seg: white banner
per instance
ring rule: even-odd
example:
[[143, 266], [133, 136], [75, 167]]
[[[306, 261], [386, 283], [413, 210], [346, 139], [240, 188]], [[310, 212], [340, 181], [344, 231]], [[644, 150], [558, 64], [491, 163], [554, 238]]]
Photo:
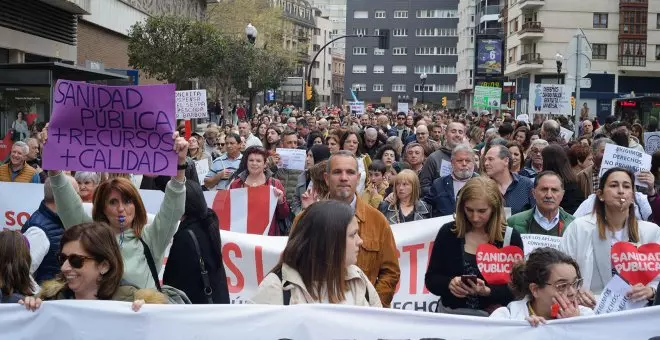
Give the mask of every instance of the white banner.
[[282, 306], [254, 305], [233, 306], [229, 305], [144, 305], [139, 312], [130, 311], [130, 303], [107, 301], [83, 301], [46, 301], [37, 312], [28, 312], [18, 304], [0, 304], [0, 327], [3, 339], [94, 340], [116, 339], [131, 340], [228, 339], [254, 340], [273, 339], [304, 339], [309, 340], [352, 339], [402, 339], [457, 340], [471, 339], [582, 340], [620, 339], [635, 340], [650, 340], [660, 336], [660, 328], [656, 325], [660, 315], [660, 307], [652, 307], [612, 314], [550, 321], [545, 325], [534, 328], [525, 321], [498, 320], [486, 318], [411, 312], [374, 308], [321, 304]]
[[[392, 307], [397, 309], [420, 310], [430, 311], [435, 310], [438, 298], [427, 291], [424, 285], [424, 278], [433, 243], [440, 227], [453, 219], [452, 215], [438, 218], [393, 225], [392, 229], [397, 247], [401, 276], [393, 302]], [[232, 303], [244, 303], [254, 295], [259, 284], [277, 262], [287, 240], [287, 237], [274, 237], [221, 230], [223, 259], [225, 266]], [[37, 210], [43, 197], [43, 185], [0, 182], [0, 193], [21, 192], [22, 200], [12, 199], [11, 195], [0, 195], [0, 211], [4, 219], [2, 227], [19, 230], [33, 212]], [[163, 195], [161, 191], [139, 190], [149, 214], [154, 214], [158, 211]], [[217, 193], [205, 192], [209, 206], [213, 205], [213, 196]], [[220, 215], [221, 224], [223, 219]]]
[[176, 119], [185, 119], [187, 120], [197, 118], [204, 118], [208, 117], [207, 104], [207, 97], [206, 90], [196, 90], [176, 91]]

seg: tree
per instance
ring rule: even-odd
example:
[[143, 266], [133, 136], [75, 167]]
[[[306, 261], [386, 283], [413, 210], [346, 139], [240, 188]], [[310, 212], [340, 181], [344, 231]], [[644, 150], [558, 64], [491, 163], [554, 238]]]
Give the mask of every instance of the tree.
[[201, 76], [208, 64], [203, 62], [205, 51], [211, 45], [218, 42], [213, 26], [205, 23], [193, 21], [185, 18], [172, 16], [149, 17], [145, 22], [138, 22], [129, 29], [129, 43], [128, 47], [129, 65], [141, 70], [148, 76], [164, 81], [181, 85], [184, 81]]

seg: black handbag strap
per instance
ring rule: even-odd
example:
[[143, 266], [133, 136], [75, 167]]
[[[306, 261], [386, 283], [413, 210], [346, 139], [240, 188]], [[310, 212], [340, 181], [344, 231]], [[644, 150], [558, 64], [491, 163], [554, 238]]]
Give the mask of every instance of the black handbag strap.
[[[290, 290], [287, 290], [283, 289], [282, 293], [283, 295], [283, 305], [288, 305], [290, 304], [291, 294]], [[282, 268], [281, 270], [281, 266], [275, 273], [279, 279], [282, 283], [283, 288], [289, 285], [289, 281], [283, 281]]]
[[143, 245], [144, 255], [146, 259], [157, 289], [159, 292], [163, 292], [158, 278], [158, 274], [151, 251], [146, 243], [142, 238], [138, 238], [142, 244]]
[[193, 241], [196, 252], [199, 259], [199, 263], [201, 274], [202, 279], [204, 287], [204, 291], [203, 292], [207, 300], [208, 304], [214, 304], [212, 297], [213, 290], [211, 286], [209, 277], [201, 252], [197, 238], [193, 231], [189, 229], [185, 231], [187, 231]]

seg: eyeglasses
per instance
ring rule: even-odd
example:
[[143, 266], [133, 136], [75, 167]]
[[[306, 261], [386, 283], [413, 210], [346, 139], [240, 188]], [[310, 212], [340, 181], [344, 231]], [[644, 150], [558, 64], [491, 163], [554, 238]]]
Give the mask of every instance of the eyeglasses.
[[68, 260], [72, 268], [78, 269], [82, 268], [86, 260], [95, 260], [93, 259], [95, 258], [86, 256], [75, 254], [68, 255], [61, 253], [58, 256], [58, 261], [61, 267], [62, 266], [63, 266], [66, 261]]
[[583, 284], [583, 279], [581, 278], [577, 278], [574, 282], [570, 283], [566, 282], [552, 284], [548, 283], [545, 284], [555, 287], [556, 290], [560, 293], [564, 293], [568, 288], [570, 286], [577, 290], [581, 289], [581, 288]]
[[219, 146], [224, 147], [225, 145], [225, 143], [216, 143], [216, 146]]

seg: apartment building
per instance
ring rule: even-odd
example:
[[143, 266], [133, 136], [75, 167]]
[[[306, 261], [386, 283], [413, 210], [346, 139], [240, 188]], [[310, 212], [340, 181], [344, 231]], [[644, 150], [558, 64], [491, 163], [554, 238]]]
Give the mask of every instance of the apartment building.
[[[330, 39], [346, 35], [346, 27], [347, 9], [346, 4], [347, 0], [310, 0], [310, 4], [322, 11], [323, 15], [324, 16], [328, 17], [332, 24]], [[340, 39], [330, 44], [331, 52], [332, 54], [343, 55], [345, 54], [345, 39]]]
[[[331, 48], [329, 47], [320, 52], [317, 58], [311, 65], [311, 78], [314, 89], [317, 93], [319, 106], [326, 106], [331, 104], [332, 88], [332, 59]], [[314, 9], [315, 15], [315, 27], [313, 33], [312, 44], [310, 47], [310, 55], [312, 58], [319, 52], [321, 48], [331, 40], [330, 38], [333, 28], [332, 23], [327, 16], [322, 16], [322, 12], [318, 9]]]
[[356, 90], [359, 100], [364, 100], [368, 103], [384, 104], [396, 107], [398, 101], [414, 102], [423, 100], [427, 103], [440, 103], [442, 97], [448, 97], [448, 107], [455, 107], [457, 98], [456, 81], [457, 46], [458, 0], [385, 0], [376, 2], [363, 0], [348, 1], [346, 30], [348, 34], [371, 35], [378, 35], [382, 29], [390, 29], [390, 48], [386, 50], [378, 49], [378, 39], [371, 37], [359, 37], [346, 39], [346, 52], [345, 95], [350, 98], [350, 89]]
[[[581, 27], [589, 43], [586, 50], [591, 52], [591, 71], [586, 77], [591, 79], [591, 88], [581, 88], [581, 105], [587, 104], [592, 114], [602, 119], [612, 111], [612, 100], [628, 93], [660, 95], [660, 0], [582, 0], [577, 2], [572, 0], [507, 0], [505, 26], [507, 31], [505, 75], [516, 83], [517, 113], [526, 113], [530, 83], [554, 83], [567, 81], [568, 58], [574, 57], [567, 52], [569, 42]], [[557, 73], [557, 54], [562, 54], [562, 68]]]

